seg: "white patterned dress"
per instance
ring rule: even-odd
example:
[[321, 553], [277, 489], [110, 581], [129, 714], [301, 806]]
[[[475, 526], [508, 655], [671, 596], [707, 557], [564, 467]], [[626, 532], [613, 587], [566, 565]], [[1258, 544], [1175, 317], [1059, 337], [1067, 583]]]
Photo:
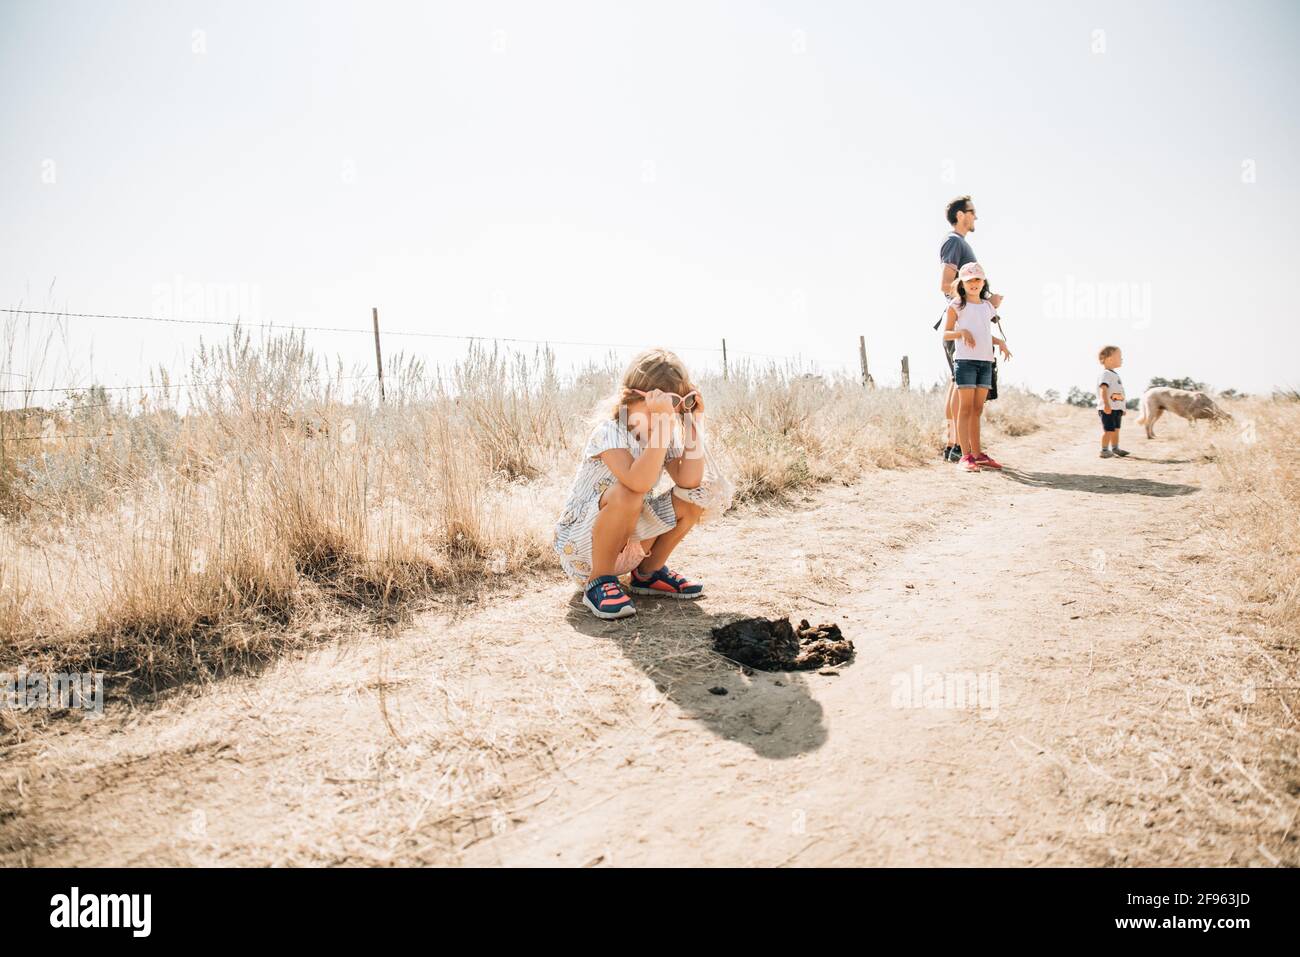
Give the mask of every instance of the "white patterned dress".
[[[583, 457], [576, 471], [570, 495], [555, 529], [553, 544], [565, 574], [579, 584], [585, 583], [591, 572], [592, 554], [592, 527], [599, 513], [600, 496], [618, 480], [599, 457], [606, 450], [626, 447], [636, 460], [644, 449], [632, 432], [616, 419], [602, 421], [594, 428], [583, 450]], [[639, 542], [660, 535], [676, 526], [676, 516], [672, 501], [672, 487], [660, 493], [647, 492], [634, 534], [616, 560], [615, 574], [626, 574], [645, 557]], [[665, 463], [681, 456], [682, 447], [675, 429], [665, 456]]]

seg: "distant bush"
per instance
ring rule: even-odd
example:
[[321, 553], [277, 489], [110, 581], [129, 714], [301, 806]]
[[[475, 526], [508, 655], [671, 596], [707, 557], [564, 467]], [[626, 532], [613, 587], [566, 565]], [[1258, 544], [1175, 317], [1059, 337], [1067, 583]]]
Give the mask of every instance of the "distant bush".
[[[1147, 388], [1166, 387], [1191, 391], [1199, 391], [1208, 392], [1213, 391], [1207, 383], [1197, 381], [1189, 377], [1169, 379], [1162, 377], [1152, 377]], [[1217, 397], [1225, 399], [1248, 399], [1249, 395], [1234, 388], [1216, 390]]]
[[1147, 388], [1166, 387], [1191, 391], [1206, 391], [1208, 386], [1189, 377], [1170, 379], [1156, 376], [1151, 379]]
[[1066, 403], [1073, 406], [1084, 408], [1088, 408], [1095, 407], [1097, 403], [1097, 395], [1093, 392], [1082, 389], [1073, 385], [1070, 389], [1066, 399]]

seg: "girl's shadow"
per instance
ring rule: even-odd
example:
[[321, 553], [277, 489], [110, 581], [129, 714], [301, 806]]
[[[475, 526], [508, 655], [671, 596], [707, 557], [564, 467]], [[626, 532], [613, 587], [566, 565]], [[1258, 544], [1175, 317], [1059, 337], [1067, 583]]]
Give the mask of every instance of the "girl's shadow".
[[[638, 615], [617, 621], [597, 620], [582, 603], [580, 592], [571, 599], [565, 618], [577, 632], [607, 640], [652, 680], [659, 694], [676, 704], [687, 717], [700, 722], [716, 735], [745, 745], [762, 757], [782, 760], [819, 748], [829, 738], [822, 707], [811, 694], [805, 677], [797, 672], [763, 672], [745, 668], [713, 652], [711, 628], [748, 616], [739, 612], [709, 611], [706, 598], [695, 601], [637, 596]], [[663, 720], [671, 724], [677, 716], [668, 715]], [[725, 695], [710, 689], [725, 689]]]

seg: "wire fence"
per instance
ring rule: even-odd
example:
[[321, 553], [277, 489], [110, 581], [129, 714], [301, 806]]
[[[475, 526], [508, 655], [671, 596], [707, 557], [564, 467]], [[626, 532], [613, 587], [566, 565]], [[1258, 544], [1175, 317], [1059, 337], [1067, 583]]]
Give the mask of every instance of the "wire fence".
[[[459, 341], [518, 343], [536, 345], [558, 345], [594, 348], [644, 348], [645, 343], [637, 343], [502, 336], [486, 336], [406, 330], [386, 330], [381, 333], [385, 337], [407, 337]], [[176, 324], [250, 328], [250, 323], [238, 321], [100, 313], [83, 313], [53, 310], [38, 310], [18, 308], [0, 308], [0, 313], [32, 316], [121, 320]], [[305, 325], [278, 325], [260, 322], [257, 326], [289, 332], [305, 332], [373, 335], [373, 330], [366, 328]], [[726, 350], [722, 346], [688, 345], [674, 345], [678, 351], [695, 351], [715, 353], [728, 352], [732, 354], [780, 360], [789, 359], [789, 355], [741, 350]]]
[[[168, 317], [113, 313], [99, 313], [0, 307], [0, 313], [18, 316], [64, 319], [113, 320], [246, 329], [256, 328], [287, 333], [332, 333], [374, 336], [377, 343], [381, 336], [376, 313], [374, 328], [313, 325], [277, 325], [272, 322], [251, 323], [240, 320]], [[480, 343], [522, 344], [547, 347], [565, 346], [595, 349], [642, 349], [643, 343], [460, 334], [407, 330], [382, 330], [382, 336]], [[0, 395], [47, 395], [78, 393], [168, 392], [206, 384], [189, 379], [176, 382], [124, 385], [94, 385], [0, 388]], [[674, 351], [707, 353], [721, 356], [725, 376], [730, 356], [789, 362], [800, 360], [842, 366], [843, 360], [830, 360], [729, 348], [724, 337], [718, 346], [694, 345], [672, 345]], [[43, 435], [5, 436], [6, 440], [22, 441], [27, 440], [47, 441], [78, 438], [110, 437], [114, 432], [91, 434], [50, 434], [48, 428]], [[112, 402], [97, 402], [41, 411], [60, 414], [112, 407]], [[382, 364], [379, 372], [328, 376], [330, 381], [378, 380], [383, 386]], [[863, 384], [874, 384], [866, 371], [865, 350], [862, 355]], [[5, 371], [0, 374], [14, 378], [31, 379], [28, 374]]]
[[110, 437], [117, 433], [114, 432], [78, 434], [33, 435], [5, 436], [6, 441], [21, 441], [25, 440], [46, 442], [73, 439], [92, 439]]

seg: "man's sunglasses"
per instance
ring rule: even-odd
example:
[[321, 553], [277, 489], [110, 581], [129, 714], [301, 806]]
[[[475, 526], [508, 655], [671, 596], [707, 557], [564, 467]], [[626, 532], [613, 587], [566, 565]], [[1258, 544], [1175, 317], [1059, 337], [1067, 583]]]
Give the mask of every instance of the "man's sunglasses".
[[[699, 391], [693, 390], [684, 396], [669, 392], [663, 393], [675, 399], [674, 406], [674, 411], [690, 411], [694, 409], [700, 396]], [[644, 397], [649, 394], [642, 390], [633, 389], [629, 391], [632, 391]]]

